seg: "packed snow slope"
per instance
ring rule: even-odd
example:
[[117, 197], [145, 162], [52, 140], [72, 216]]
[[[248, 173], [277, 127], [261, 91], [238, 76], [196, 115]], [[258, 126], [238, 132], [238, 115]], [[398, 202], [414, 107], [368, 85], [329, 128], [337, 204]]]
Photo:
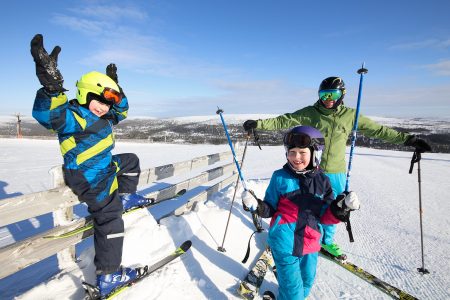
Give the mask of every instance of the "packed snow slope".
[[[431, 273], [423, 276], [416, 269], [422, 266], [420, 243], [418, 178], [416, 165], [412, 174], [408, 174], [412, 153], [356, 148], [354, 157], [350, 188], [358, 193], [362, 204], [361, 210], [352, 214], [352, 224], [355, 242], [350, 244], [343, 224], [339, 225], [336, 238], [351, 261], [384, 280], [422, 299], [450, 299], [450, 228], [448, 195], [450, 191], [450, 154], [424, 154], [421, 164], [425, 266]], [[155, 221], [172, 207], [186, 202], [190, 193], [168, 203], [125, 216], [126, 235], [124, 244], [123, 265], [134, 266], [151, 263], [164, 256], [186, 239], [192, 240], [193, 246], [189, 252], [122, 294], [116, 299], [237, 299], [236, 288], [265, 245], [266, 233], [257, 234], [251, 242], [250, 260], [245, 264], [241, 264], [253, 226], [250, 215], [241, 208], [240, 189], [231, 211], [231, 218], [224, 245], [226, 253], [216, 251], [222, 244], [226, 224], [235, 188], [231, 185], [197, 207], [196, 211], [181, 216], [162, 219], [159, 225]], [[0, 281], [0, 299], [83, 299], [84, 293], [80, 281], [94, 282], [94, 273], [92, 240], [87, 240], [85, 247], [78, 247], [78, 261], [61, 270], [55, 268], [56, 261], [50, 259]], [[61, 162], [57, 141], [0, 139], [0, 199], [50, 188], [48, 170]], [[308, 299], [389, 299], [389, 297], [337, 265], [322, 258], [319, 262], [315, 284]], [[140, 157], [142, 169], [213, 153], [227, 151], [229, 145], [178, 145], [117, 142], [115, 153], [134, 152]], [[272, 172], [285, 164], [284, 147], [265, 147], [261, 150], [250, 145], [243, 170], [249, 185], [259, 197], [263, 197]], [[0, 229], [0, 245], [3, 246], [50, 227], [51, 215], [12, 225]], [[269, 272], [260, 291], [269, 289], [277, 294], [277, 284], [273, 274]], [[140, 188], [140, 192], [151, 190], [150, 186]], [[265, 220], [266, 229], [269, 220]]]

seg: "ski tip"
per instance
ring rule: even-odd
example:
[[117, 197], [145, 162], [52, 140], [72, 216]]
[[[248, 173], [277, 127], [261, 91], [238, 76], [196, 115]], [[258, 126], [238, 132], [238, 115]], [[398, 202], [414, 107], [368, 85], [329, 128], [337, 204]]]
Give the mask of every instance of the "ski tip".
[[188, 240], [184, 242], [179, 248], [183, 250], [185, 252], [191, 247], [192, 243], [190, 240]]

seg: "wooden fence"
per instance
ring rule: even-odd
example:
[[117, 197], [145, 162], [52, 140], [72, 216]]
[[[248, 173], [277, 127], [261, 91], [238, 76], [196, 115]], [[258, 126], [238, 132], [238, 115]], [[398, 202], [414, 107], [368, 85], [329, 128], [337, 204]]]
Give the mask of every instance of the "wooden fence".
[[[44, 191], [6, 199], [0, 201], [0, 226], [4, 226], [48, 213], [53, 213], [54, 227], [47, 231], [28, 238], [0, 248], [0, 279], [5, 277], [53, 255], [57, 254], [60, 268], [63, 268], [68, 255], [73, 260], [75, 256], [75, 245], [94, 233], [92, 229], [64, 238], [55, 239], [47, 238], [51, 236], [57, 236], [81, 227], [90, 221], [90, 217], [74, 219], [73, 206], [80, 203], [76, 195], [64, 183], [61, 166], [53, 168], [50, 172], [52, 175], [55, 188]], [[183, 204], [184, 208], [192, 207], [196, 202], [205, 200], [213, 194], [234, 182], [237, 178], [232, 152], [224, 152], [199, 157], [184, 161], [143, 170], [140, 175], [138, 187], [148, 186], [157, 181], [177, 176], [184, 176], [189, 178], [156, 191], [146, 193], [146, 197], [158, 199], [165, 199], [173, 197], [182, 190], [188, 191], [200, 186], [209, 186], [205, 189], [189, 198], [187, 203]], [[183, 209], [179, 207], [173, 214], [177, 215]], [[211, 185], [211, 181], [218, 179], [218, 183]], [[191, 177], [195, 172], [200, 174]]]

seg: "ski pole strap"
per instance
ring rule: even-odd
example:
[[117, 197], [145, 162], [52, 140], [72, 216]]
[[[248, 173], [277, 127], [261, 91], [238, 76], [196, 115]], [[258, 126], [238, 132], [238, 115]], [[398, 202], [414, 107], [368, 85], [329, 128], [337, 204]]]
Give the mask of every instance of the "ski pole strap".
[[413, 154], [411, 161], [410, 169], [409, 170], [409, 174], [411, 174], [413, 170], [414, 165], [417, 161], [417, 164], [421, 159], [421, 153], [419, 151], [415, 151]]
[[353, 234], [352, 232], [350, 220], [350, 212], [348, 212], [348, 215], [346, 223], [345, 221], [346, 227], [346, 229], [348, 233], [350, 242], [354, 242]]
[[[258, 215], [256, 211], [253, 211], [251, 212], [252, 216], [252, 220], [257, 232], [262, 232], [263, 230], [261, 217]], [[260, 203], [261, 201], [256, 195], [253, 190], [248, 189], [247, 191]]]
[[255, 225], [256, 231], [254, 232], [262, 232], [263, 230], [261, 217], [254, 211], [255, 212], [251, 212], [252, 216], [253, 224]]
[[250, 253], [250, 243], [251, 239], [255, 233], [259, 232], [258, 231], [254, 231], [251, 235], [249, 239], [248, 244], [247, 250], [244, 258], [242, 261], [242, 263], [246, 263], [249, 257]]
[[254, 138], [255, 143], [256, 143], [260, 150], [262, 150], [259, 142], [259, 138], [260, 138], [255, 129], [252, 129], [252, 131]]

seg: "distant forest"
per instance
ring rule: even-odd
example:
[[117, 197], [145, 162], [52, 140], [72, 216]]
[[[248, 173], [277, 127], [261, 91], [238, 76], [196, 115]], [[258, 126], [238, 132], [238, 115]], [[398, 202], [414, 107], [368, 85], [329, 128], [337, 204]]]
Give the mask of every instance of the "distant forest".
[[[206, 143], [211, 144], [220, 144], [227, 143], [223, 128], [220, 122], [212, 124], [209, 122], [180, 122], [172, 120], [160, 119], [131, 119], [119, 123], [115, 128], [115, 133], [116, 139], [125, 140], [145, 140], [149, 142], [185, 143], [198, 144]], [[433, 152], [450, 153], [450, 130], [431, 130], [430, 126], [414, 127], [413, 133], [423, 138], [429, 142], [433, 148]], [[36, 122], [28, 121], [21, 121], [22, 137], [39, 138], [54, 138], [54, 134], [44, 128]], [[400, 145], [396, 145], [358, 135], [356, 145], [372, 148], [405, 151], [411, 151], [411, 148]], [[283, 131], [258, 131], [259, 143], [262, 145], [281, 145]], [[233, 141], [245, 141], [246, 136], [241, 124], [228, 124], [228, 129]], [[0, 137], [12, 137], [16, 136], [17, 128], [17, 123], [12, 121], [0, 124]], [[400, 126], [393, 127], [393, 129], [404, 132], [411, 132], [411, 130]], [[254, 138], [249, 139], [254, 143]]]

